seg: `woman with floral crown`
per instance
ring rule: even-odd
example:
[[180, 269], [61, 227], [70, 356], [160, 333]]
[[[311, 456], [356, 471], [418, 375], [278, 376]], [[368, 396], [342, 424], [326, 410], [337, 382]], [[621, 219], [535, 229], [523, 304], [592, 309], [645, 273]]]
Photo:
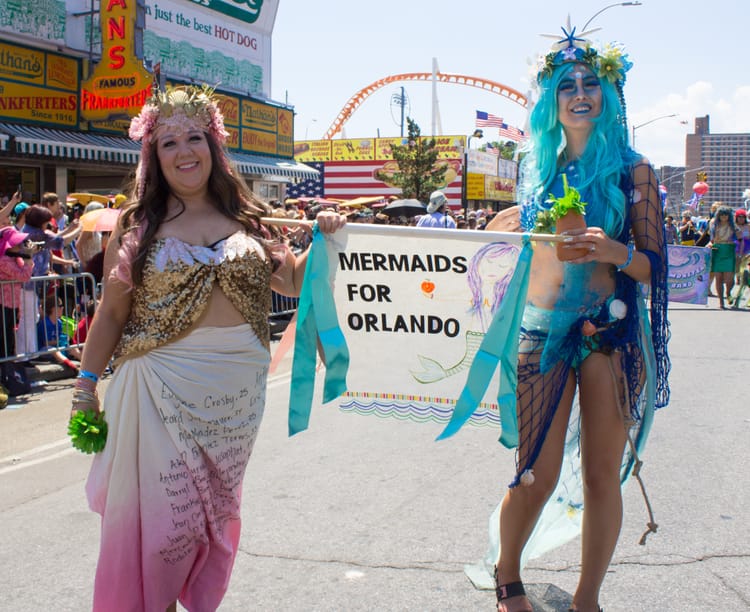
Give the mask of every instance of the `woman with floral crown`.
[[[272, 289], [287, 296], [299, 295], [307, 254], [295, 257], [260, 220], [270, 210], [248, 190], [223, 148], [227, 134], [213, 93], [209, 88], [187, 87], [155, 92], [131, 124], [130, 137], [143, 143], [130, 198], [106, 251], [103, 298], [90, 329], [73, 398], [72, 423], [82, 414], [102, 415], [95, 385], [114, 353], [116, 368], [103, 402], [109, 429], [104, 449], [95, 456], [86, 487], [90, 507], [101, 515], [101, 543], [94, 588], [94, 611], [175, 611], [178, 599], [187, 610], [216, 611], [226, 591], [239, 542], [241, 484], [263, 414], [269, 358], [269, 323]], [[321, 213], [316, 220], [322, 232], [336, 231], [345, 221], [337, 214]]]
[[[531, 611], [521, 580], [521, 567], [527, 561], [582, 532], [581, 574], [570, 609], [585, 612], [599, 610], [599, 592], [618, 539], [622, 518], [621, 484], [639, 463], [638, 452], [643, 446], [655, 408], [668, 404], [666, 257], [662, 212], [657, 181], [650, 163], [629, 146], [622, 87], [631, 64], [618, 45], [597, 50], [568, 24], [563, 36], [541, 62], [537, 76], [540, 95], [530, 115], [530, 137], [521, 170], [519, 205], [497, 216], [486, 229], [504, 231], [532, 231], [540, 219], [549, 218], [550, 203], [575, 193], [585, 204], [585, 228], [567, 232], [559, 257], [553, 244], [535, 243], [519, 345], [516, 409], [518, 428], [515, 476], [490, 523], [492, 543], [484, 564], [494, 570], [498, 610], [504, 612]], [[650, 318], [640, 294], [641, 282], [650, 287]], [[650, 515], [649, 532], [657, 529]]]

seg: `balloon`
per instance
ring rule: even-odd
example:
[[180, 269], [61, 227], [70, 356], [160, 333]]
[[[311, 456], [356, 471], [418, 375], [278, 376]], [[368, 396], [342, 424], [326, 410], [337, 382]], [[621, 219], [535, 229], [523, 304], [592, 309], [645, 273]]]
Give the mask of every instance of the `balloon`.
[[697, 181], [693, 186], [693, 192], [701, 196], [705, 195], [709, 189], [709, 185], [705, 182], [701, 181]]

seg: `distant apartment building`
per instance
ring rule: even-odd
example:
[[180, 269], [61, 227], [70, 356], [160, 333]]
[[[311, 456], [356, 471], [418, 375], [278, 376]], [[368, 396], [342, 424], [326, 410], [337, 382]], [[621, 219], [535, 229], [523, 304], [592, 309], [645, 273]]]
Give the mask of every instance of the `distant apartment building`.
[[668, 214], [677, 215], [681, 211], [683, 202], [690, 197], [691, 191], [685, 198], [685, 172], [686, 168], [683, 166], [678, 167], [672, 166], [663, 166], [656, 171], [659, 179], [659, 184], [664, 186], [667, 191], [666, 209]]
[[692, 187], [696, 180], [696, 173], [702, 171], [706, 173], [706, 181], [710, 187], [708, 192], [705, 196], [701, 212], [705, 212], [713, 201], [720, 201], [734, 208], [743, 206], [743, 190], [750, 188], [750, 133], [733, 133], [711, 134], [709, 127], [709, 115], [695, 118], [695, 133], [686, 135], [686, 163], [684, 177], [684, 196], [687, 201], [692, 194]]

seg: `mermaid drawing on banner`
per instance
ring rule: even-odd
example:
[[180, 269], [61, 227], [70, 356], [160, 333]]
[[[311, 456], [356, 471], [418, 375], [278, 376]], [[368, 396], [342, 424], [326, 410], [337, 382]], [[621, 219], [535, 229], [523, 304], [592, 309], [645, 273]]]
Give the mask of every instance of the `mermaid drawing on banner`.
[[433, 383], [467, 370], [471, 365], [494, 315], [503, 299], [513, 274], [519, 249], [516, 245], [500, 242], [493, 242], [483, 246], [471, 257], [467, 272], [467, 280], [471, 293], [471, 303], [468, 311], [472, 316], [472, 322], [475, 327], [466, 331], [466, 350], [461, 360], [453, 366], [445, 367], [433, 359], [420, 355], [418, 357], [422, 371], [410, 370], [413, 377], [421, 383]]

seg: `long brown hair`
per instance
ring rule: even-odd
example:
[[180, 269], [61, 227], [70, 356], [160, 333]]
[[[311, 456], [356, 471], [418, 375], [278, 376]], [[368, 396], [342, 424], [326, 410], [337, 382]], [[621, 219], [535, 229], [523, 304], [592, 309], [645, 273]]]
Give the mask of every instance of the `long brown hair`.
[[[278, 229], [262, 226], [260, 217], [270, 215], [270, 207], [252, 193], [222, 146], [217, 143], [209, 132], [204, 132], [211, 153], [212, 167], [208, 182], [208, 193], [216, 208], [227, 217], [240, 223], [248, 233], [259, 239], [271, 261], [271, 241], [279, 237]], [[125, 235], [142, 227], [143, 231], [132, 264], [132, 278], [135, 285], [140, 284], [147, 253], [161, 224], [166, 220], [168, 210], [167, 203], [171, 192], [156, 155], [156, 143], [152, 142], [149, 158], [151, 162], [145, 170], [145, 189], [139, 201], [136, 197], [137, 184], [134, 177], [129, 190], [132, 201], [123, 212], [119, 221], [124, 231], [121, 237], [121, 242]]]

